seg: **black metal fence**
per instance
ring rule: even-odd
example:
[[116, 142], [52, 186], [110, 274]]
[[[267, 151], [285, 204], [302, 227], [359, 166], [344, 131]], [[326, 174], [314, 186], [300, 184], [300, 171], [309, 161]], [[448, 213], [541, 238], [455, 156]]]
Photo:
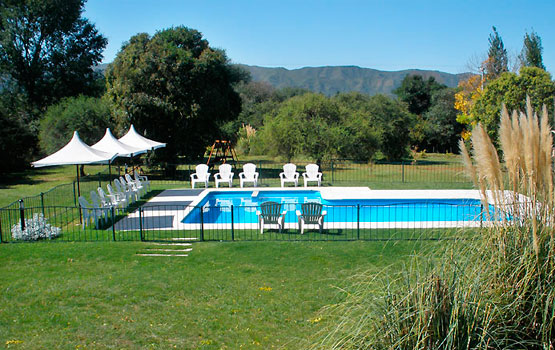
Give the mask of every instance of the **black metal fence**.
[[[423, 203], [412, 202], [380, 205], [358, 205], [324, 206], [323, 226], [314, 225], [306, 227], [302, 235], [298, 219], [299, 204], [291, 203], [282, 205], [285, 212], [283, 225], [260, 225], [257, 206], [216, 206], [152, 205], [135, 208], [128, 212], [119, 212], [114, 208], [106, 210], [98, 209], [98, 217], [83, 224], [85, 218], [77, 206], [50, 206], [0, 210], [0, 235], [2, 242], [23, 241], [34, 235], [40, 240], [63, 241], [165, 241], [176, 242], [199, 241], [238, 241], [285, 240], [289, 241], [312, 240], [385, 240], [440, 239], [472, 234], [475, 229], [487, 224], [488, 220], [479, 204], [456, 204], [431, 201]], [[27, 231], [27, 237], [21, 233]]]

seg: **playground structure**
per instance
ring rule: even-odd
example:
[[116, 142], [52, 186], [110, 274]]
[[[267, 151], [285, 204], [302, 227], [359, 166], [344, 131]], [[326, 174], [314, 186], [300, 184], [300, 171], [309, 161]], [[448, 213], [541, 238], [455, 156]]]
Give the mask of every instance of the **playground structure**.
[[229, 161], [237, 162], [237, 156], [233, 147], [231, 141], [221, 140], [216, 140], [212, 146], [210, 152], [207, 163], [208, 166], [218, 163], [223, 164]]

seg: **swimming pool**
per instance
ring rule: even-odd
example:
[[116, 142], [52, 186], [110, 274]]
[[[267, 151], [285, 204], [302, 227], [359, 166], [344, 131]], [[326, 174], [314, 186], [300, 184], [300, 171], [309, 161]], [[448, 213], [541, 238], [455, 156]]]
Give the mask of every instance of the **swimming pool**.
[[368, 192], [368, 188], [351, 188], [342, 190], [341, 188], [324, 188], [317, 190], [293, 189], [289, 190], [273, 189], [256, 190], [209, 191], [194, 204], [195, 209], [190, 210], [180, 223], [187, 224], [228, 224], [232, 223], [253, 224], [259, 222], [256, 213], [261, 203], [268, 201], [282, 203], [282, 210], [286, 210], [285, 222], [291, 226], [297, 223], [296, 210], [300, 210], [302, 203], [315, 202], [323, 204], [327, 214], [324, 221], [329, 225], [339, 224], [345, 226], [379, 227], [385, 224], [389, 227], [393, 224], [404, 226], [416, 223], [427, 226], [455, 227], [480, 224], [484, 219], [483, 208], [480, 200], [474, 191], [376, 191]]

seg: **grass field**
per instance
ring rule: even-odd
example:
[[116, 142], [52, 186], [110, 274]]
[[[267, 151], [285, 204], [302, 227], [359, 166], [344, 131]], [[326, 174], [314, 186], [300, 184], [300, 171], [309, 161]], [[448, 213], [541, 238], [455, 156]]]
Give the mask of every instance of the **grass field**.
[[64, 243], [0, 244], [0, 344], [13, 349], [246, 349], [299, 349], [325, 323], [334, 321], [321, 319], [317, 311], [324, 306], [338, 301], [338, 290], [348, 284], [347, 278], [359, 272], [369, 271], [389, 273], [400, 271], [413, 254], [434, 249], [443, 243], [437, 241], [369, 242], [277, 242], [235, 243], [194, 243], [188, 257], [139, 257], [135, 253], [159, 246], [143, 243]]

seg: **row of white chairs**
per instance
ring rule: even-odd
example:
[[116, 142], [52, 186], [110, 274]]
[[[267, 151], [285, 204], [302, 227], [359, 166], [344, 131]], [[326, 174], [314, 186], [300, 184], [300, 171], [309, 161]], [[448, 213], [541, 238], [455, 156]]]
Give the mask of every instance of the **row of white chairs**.
[[[256, 170], [256, 165], [252, 163], [247, 163], [243, 165], [243, 172], [239, 173], [240, 187], [243, 188], [245, 183], [252, 183], [256, 188], [258, 184], [259, 174]], [[192, 188], [195, 188], [195, 183], [203, 183], [206, 188], [208, 187], [210, 176], [208, 164], [198, 164], [195, 169], [195, 173], [190, 175]], [[299, 174], [296, 170], [296, 165], [291, 163], [283, 165], [283, 171], [279, 175], [282, 188], [288, 182], [294, 183], [298, 187]], [[227, 183], [231, 188], [234, 175], [230, 164], [223, 164], [219, 166], [219, 172], [214, 175], [215, 185], [217, 189], [220, 183]], [[308, 164], [305, 168], [306, 171], [302, 173], [305, 187], [307, 187], [309, 182], [316, 182], [319, 188], [321, 184], [322, 175], [317, 164]]]
[[141, 176], [135, 171], [133, 179], [128, 173], [113, 180], [113, 186], [109, 184], [106, 185], [107, 193], [99, 186], [96, 191], [90, 191], [90, 202], [86, 200], [83, 196], [79, 196], [79, 203], [82, 213], [82, 219], [83, 228], [91, 223], [96, 227], [101, 224], [109, 220], [113, 211], [119, 212], [124, 210], [132, 203], [139, 199], [150, 190], [150, 182], [146, 176]]

